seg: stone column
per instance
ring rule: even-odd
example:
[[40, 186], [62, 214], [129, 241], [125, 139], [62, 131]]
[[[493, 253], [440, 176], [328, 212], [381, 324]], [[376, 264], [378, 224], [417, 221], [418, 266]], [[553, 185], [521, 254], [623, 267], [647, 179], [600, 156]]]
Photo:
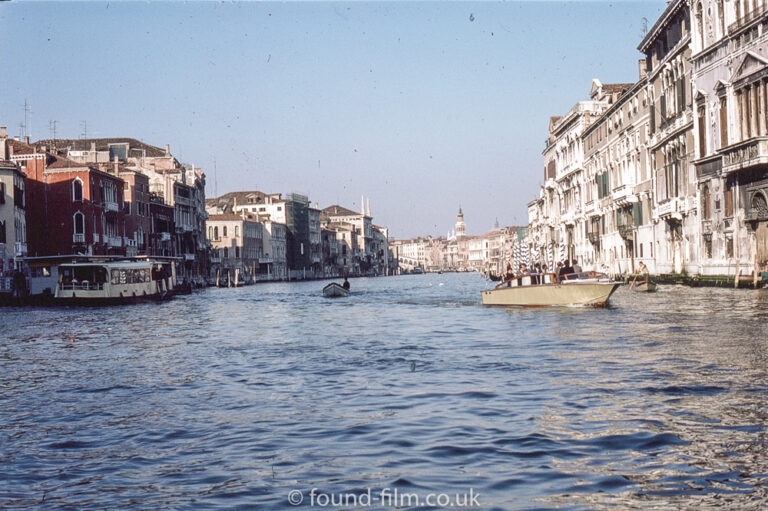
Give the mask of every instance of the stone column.
[[759, 100], [758, 96], [759, 88], [757, 83], [753, 83], [751, 87], [751, 102], [750, 107], [751, 111], [750, 122], [750, 138], [758, 136], [758, 110]]

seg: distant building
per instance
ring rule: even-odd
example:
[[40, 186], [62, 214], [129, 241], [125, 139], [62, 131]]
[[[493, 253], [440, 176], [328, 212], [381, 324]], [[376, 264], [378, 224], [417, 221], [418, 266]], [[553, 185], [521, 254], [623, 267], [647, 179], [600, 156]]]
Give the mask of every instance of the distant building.
[[25, 203], [25, 176], [18, 165], [8, 160], [6, 128], [2, 127], [0, 131], [0, 293], [8, 294], [13, 291], [15, 273], [24, 269], [22, 263], [17, 259], [27, 255], [27, 248], [26, 237], [27, 233]]
[[257, 221], [257, 215], [250, 215], [243, 212], [241, 215], [231, 214], [223, 214], [209, 215], [206, 224], [208, 238], [211, 242], [216, 264], [210, 276], [220, 285], [245, 283], [258, 280], [261, 268], [261, 259], [264, 255], [263, 236], [263, 225]]

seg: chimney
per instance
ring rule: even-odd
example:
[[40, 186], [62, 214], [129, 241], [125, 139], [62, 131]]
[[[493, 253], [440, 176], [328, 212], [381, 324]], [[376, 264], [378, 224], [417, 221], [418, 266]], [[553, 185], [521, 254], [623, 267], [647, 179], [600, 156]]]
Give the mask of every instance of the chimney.
[[115, 176], [116, 175], [118, 175], [119, 171], [119, 159], [116, 153], [114, 156], [113, 167]]
[[25, 136], [24, 139], [24, 143], [28, 145], [29, 145], [29, 136]]
[[4, 160], [8, 159], [7, 148], [7, 140], [6, 127], [2, 126], [0, 129], [0, 160]]
[[91, 142], [90, 147], [90, 151], [93, 153], [97, 152], [96, 151], [96, 144], [95, 142]]
[[7, 138], [6, 127], [7, 126], [0, 126], [0, 138], [4, 138], [3, 139]]
[[367, 204], [367, 216], [371, 217], [370, 200], [368, 197]]
[[170, 151], [169, 144], [165, 144], [165, 156], [168, 157], [170, 156]]
[[646, 68], [646, 60], [644, 59], [639, 59], [638, 62], [639, 79], [644, 79], [647, 73]]

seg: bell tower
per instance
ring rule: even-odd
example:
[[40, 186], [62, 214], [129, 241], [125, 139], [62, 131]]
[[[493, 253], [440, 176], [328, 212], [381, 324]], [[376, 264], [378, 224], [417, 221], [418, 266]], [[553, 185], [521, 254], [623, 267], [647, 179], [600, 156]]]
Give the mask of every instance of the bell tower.
[[456, 226], [455, 225], [456, 238], [461, 239], [466, 237], [466, 228], [463, 213], [461, 207], [460, 207], [458, 212]]

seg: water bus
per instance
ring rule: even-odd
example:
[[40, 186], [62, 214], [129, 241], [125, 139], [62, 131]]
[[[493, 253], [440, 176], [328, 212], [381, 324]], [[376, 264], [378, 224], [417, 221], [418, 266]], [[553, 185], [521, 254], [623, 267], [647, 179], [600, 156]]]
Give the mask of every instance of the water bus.
[[58, 280], [54, 297], [57, 303], [88, 305], [96, 305], [119, 304], [150, 300], [160, 300], [168, 298], [173, 294], [175, 283], [175, 270], [172, 263], [148, 260], [138, 261], [80, 262], [58, 265]]

